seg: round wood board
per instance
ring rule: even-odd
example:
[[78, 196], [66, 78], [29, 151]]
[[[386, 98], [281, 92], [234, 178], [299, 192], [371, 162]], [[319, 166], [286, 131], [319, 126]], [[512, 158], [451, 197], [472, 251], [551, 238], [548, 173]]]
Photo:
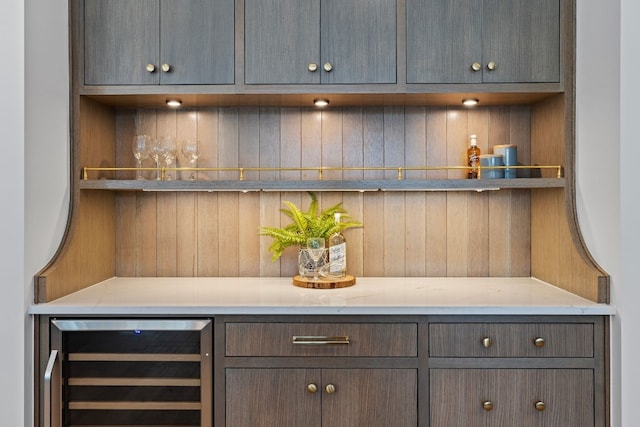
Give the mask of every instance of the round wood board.
[[321, 289], [332, 289], [348, 287], [354, 285], [356, 281], [355, 276], [348, 275], [343, 278], [321, 278], [315, 279], [296, 275], [293, 279], [293, 285], [304, 288]]

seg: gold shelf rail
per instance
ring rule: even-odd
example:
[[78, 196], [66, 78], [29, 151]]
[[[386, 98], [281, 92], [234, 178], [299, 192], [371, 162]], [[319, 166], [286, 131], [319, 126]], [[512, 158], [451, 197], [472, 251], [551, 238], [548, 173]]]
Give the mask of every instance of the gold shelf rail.
[[[293, 172], [314, 171], [318, 173], [317, 180], [322, 182], [324, 172], [331, 171], [382, 171], [384, 172], [395, 171], [397, 180], [403, 180], [405, 171], [437, 171], [460, 170], [468, 170], [469, 166], [417, 166], [406, 167], [402, 166], [394, 167], [334, 167], [322, 166], [320, 167], [180, 167], [170, 168], [166, 167], [156, 168], [114, 167], [83, 167], [82, 172], [83, 180], [88, 180], [91, 172], [147, 171], [148, 172], [160, 172], [160, 179], [165, 180], [167, 172], [238, 172], [238, 181], [244, 181], [246, 172]], [[479, 166], [475, 167], [479, 172], [478, 178], [481, 178], [483, 170], [509, 169], [515, 169], [538, 170], [542, 169], [549, 170], [556, 170], [556, 178], [563, 178], [563, 167], [559, 165], [518, 165], [516, 166]]]

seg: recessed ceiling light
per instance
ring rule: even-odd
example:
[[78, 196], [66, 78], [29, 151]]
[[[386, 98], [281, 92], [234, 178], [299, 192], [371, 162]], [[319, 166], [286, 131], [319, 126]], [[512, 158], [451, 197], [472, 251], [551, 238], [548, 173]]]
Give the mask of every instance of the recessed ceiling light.
[[329, 100], [325, 99], [314, 99], [313, 102], [316, 107], [320, 107], [320, 108], [328, 106], [329, 102]]
[[178, 99], [167, 99], [166, 102], [167, 106], [175, 108], [179, 107], [182, 105], [182, 101]]
[[479, 102], [479, 100], [475, 98], [466, 98], [468, 99], [463, 99], [462, 102], [463, 105], [469, 107], [477, 105]]

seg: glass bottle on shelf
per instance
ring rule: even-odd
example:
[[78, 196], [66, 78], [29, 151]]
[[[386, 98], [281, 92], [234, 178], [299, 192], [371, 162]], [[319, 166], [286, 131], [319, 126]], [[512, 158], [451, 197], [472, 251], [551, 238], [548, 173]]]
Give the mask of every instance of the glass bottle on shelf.
[[[338, 230], [329, 237], [329, 275], [332, 277], [342, 278], [346, 276], [346, 241], [340, 230]], [[340, 221], [340, 213], [335, 213], [334, 217], [337, 225]]]
[[469, 169], [468, 168], [467, 178], [474, 179], [479, 177], [479, 171], [478, 167], [480, 164], [480, 149], [477, 145], [477, 137], [474, 133], [474, 135], [470, 135], [470, 144], [467, 150], [467, 158]]

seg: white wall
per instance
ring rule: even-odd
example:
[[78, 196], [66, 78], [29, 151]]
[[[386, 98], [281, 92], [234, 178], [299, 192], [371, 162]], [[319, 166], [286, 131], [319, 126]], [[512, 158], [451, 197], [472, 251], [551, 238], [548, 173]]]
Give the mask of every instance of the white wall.
[[619, 316], [615, 326], [619, 328], [620, 340], [618, 350], [619, 360], [613, 360], [619, 365], [621, 393], [622, 425], [626, 426], [637, 425], [640, 413], [636, 396], [640, 387], [640, 346], [638, 329], [640, 325], [640, 276], [638, 272], [638, 259], [640, 251], [640, 191], [637, 184], [638, 180], [640, 153], [640, 136], [638, 132], [640, 113], [638, 102], [640, 95], [640, 83], [636, 74], [640, 67], [640, 59], [638, 55], [640, 40], [640, 28], [638, 24], [640, 17], [640, 3], [636, 0], [621, 0], [621, 7], [621, 129], [621, 210], [620, 223], [622, 232], [620, 258], [620, 280], [615, 289], [615, 302], [618, 306]]
[[23, 404], [25, 393], [25, 369], [29, 362], [29, 357], [25, 357], [25, 301], [24, 272], [22, 267], [24, 260], [24, 242], [23, 238], [24, 212], [23, 170], [24, 112], [23, 84], [24, 78], [23, 54], [24, 50], [23, 29], [23, 6], [20, 0], [4, 1], [0, 18], [0, 56], [4, 64], [0, 69], [0, 92], [3, 97], [0, 107], [0, 129], [2, 129], [0, 145], [0, 193], [2, 197], [2, 213], [0, 217], [0, 269], [2, 276], [0, 284], [0, 340], [2, 347], [0, 354], [0, 364], [2, 371], [0, 394], [0, 423], [4, 426], [22, 426], [25, 412]]
[[[0, 68], [0, 92], [10, 101], [0, 106], [3, 133], [0, 182], [3, 199], [1, 265], [5, 280], [0, 284], [1, 342], [13, 350], [0, 352], [0, 366], [5, 367], [0, 390], [0, 410], [3, 426], [30, 426], [30, 384], [30, 329], [25, 324], [25, 309], [31, 298], [31, 276], [48, 261], [60, 240], [66, 219], [68, 195], [67, 62], [66, 54], [67, 8], [66, 0], [4, 0], [0, 17], [1, 34], [0, 57], [13, 66]], [[632, 73], [640, 68], [635, 52], [640, 41], [640, 31], [634, 23], [640, 20], [640, 3], [636, 0], [578, 0], [577, 191], [579, 218], [584, 237], [592, 253], [601, 266], [612, 275], [613, 299], [619, 310], [612, 326], [612, 426], [634, 426], [640, 416], [640, 410], [632, 399], [640, 385], [637, 363], [640, 357], [637, 329], [640, 324], [640, 287], [633, 267], [638, 254], [640, 203], [636, 197], [637, 161], [640, 157], [640, 136], [635, 126], [640, 112], [633, 104], [631, 95], [640, 96], [639, 83]], [[26, 14], [26, 114], [22, 110], [23, 52], [23, 6]], [[26, 129], [21, 123], [26, 115]], [[619, 55], [623, 66], [620, 74]]]

